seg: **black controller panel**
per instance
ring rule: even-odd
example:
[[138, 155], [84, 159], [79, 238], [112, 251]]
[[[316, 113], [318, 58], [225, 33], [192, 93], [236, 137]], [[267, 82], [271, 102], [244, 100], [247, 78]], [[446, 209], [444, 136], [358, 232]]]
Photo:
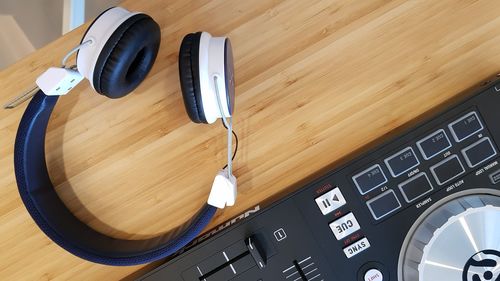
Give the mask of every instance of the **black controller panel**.
[[397, 281], [398, 259], [406, 234], [420, 215], [435, 202], [451, 194], [468, 189], [481, 188], [500, 189], [499, 147], [500, 141], [500, 83], [494, 82], [472, 94], [468, 99], [436, 116], [430, 120], [378, 147], [267, 207], [248, 211], [247, 218], [221, 230], [193, 246], [144, 276], [140, 280], [200, 281], [231, 280], [251, 281], [270, 280], [298, 281], [302, 280], [363, 281]]

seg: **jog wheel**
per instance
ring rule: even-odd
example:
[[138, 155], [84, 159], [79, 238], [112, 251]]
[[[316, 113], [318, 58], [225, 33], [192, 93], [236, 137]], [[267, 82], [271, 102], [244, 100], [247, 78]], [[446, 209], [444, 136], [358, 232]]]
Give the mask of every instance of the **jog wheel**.
[[399, 280], [404, 281], [500, 281], [500, 196], [485, 193], [464, 195], [449, 199], [426, 211], [416, 223], [408, 235], [400, 255], [399, 270]]

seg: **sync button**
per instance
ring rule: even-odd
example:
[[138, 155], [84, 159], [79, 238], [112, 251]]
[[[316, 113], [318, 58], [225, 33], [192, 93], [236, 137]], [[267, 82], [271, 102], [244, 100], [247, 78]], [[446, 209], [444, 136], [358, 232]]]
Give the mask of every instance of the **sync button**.
[[351, 258], [356, 255], [367, 249], [371, 246], [367, 238], [366, 237], [358, 241], [343, 249], [344, 252], [347, 258]]

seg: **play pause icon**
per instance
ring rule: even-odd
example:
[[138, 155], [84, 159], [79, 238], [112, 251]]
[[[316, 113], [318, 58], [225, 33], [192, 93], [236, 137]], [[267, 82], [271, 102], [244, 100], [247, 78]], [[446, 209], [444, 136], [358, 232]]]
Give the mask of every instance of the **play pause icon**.
[[331, 207], [331, 206], [330, 202], [328, 198], [327, 198], [322, 201], [322, 202], [325, 208], [327, 208]]
[[337, 187], [332, 190], [315, 199], [315, 200], [323, 215], [325, 215], [337, 209], [346, 204], [345, 198], [343, 196], [339, 188]]
[[[333, 205], [332, 204], [333, 203], [334, 204], [340, 202], [337, 194], [334, 194], [333, 198], [326, 198], [322, 201], [323, 204], [325, 208], [329, 208]], [[331, 199], [332, 202], [332, 203], [331, 202], [330, 204], [330, 199]]]

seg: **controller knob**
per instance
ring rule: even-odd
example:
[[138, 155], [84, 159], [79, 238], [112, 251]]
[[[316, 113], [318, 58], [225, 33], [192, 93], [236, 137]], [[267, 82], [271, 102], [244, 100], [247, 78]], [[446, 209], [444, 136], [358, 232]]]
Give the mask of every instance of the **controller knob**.
[[500, 281], [500, 197], [487, 194], [475, 194], [456, 198], [427, 211], [417, 222], [417, 227], [408, 234], [405, 245], [401, 251], [399, 268], [400, 280], [407, 281], [429, 281], [446, 280], [469, 281]]

